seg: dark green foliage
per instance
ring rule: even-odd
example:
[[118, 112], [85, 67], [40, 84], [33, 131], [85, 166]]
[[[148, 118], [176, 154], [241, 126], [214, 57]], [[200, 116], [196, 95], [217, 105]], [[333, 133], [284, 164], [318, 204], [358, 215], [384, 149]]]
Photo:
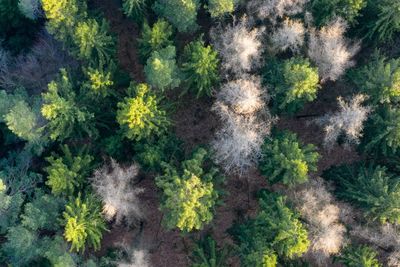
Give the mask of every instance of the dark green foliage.
[[153, 7], [154, 11], [159, 15], [164, 17], [170, 21], [172, 25], [176, 27], [179, 32], [192, 32], [197, 30], [198, 26], [196, 22], [197, 14], [198, 10], [200, 6], [199, 0], [156, 0], [156, 1]]
[[89, 173], [91, 169], [91, 162], [93, 161], [93, 157], [89, 155], [82, 153], [76, 156], [73, 156], [67, 145], [62, 146], [62, 150], [64, 154], [62, 158], [57, 155], [55, 155], [45, 158], [50, 165], [44, 169], [48, 174], [48, 176], [46, 184], [51, 188], [53, 194], [57, 196], [71, 196], [76, 192], [83, 188], [84, 180]]
[[400, 145], [400, 110], [396, 107], [391, 107], [386, 105], [377, 109], [367, 122], [365, 128], [364, 133], [360, 147], [362, 151], [373, 154], [378, 155], [390, 156], [397, 152]]
[[364, 210], [366, 215], [373, 220], [383, 223], [389, 222], [396, 223], [400, 222], [400, 178], [387, 172], [386, 167], [377, 166], [375, 167], [371, 165], [369, 167], [361, 166], [352, 166], [344, 165], [339, 167], [334, 167], [325, 172], [323, 176], [332, 180], [337, 184], [336, 192], [337, 196], [351, 202]]
[[361, 245], [357, 246], [351, 245], [347, 247], [342, 251], [342, 253], [334, 260], [340, 263], [347, 267], [380, 267], [382, 266], [377, 259], [377, 252], [370, 247]]
[[353, 82], [356, 84], [357, 88], [369, 96], [369, 100], [372, 104], [395, 103], [399, 102], [400, 92], [400, 59], [394, 59], [388, 60], [383, 56], [376, 52], [369, 63], [355, 71], [352, 78]]
[[300, 256], [307, 251], [310, 243], [307, 236], [307, 231], [298, 218], [298, 215], [287, 206], [285, 197], [264, 190], [260, 192], [259, 198], [260, 210], [254, 219], [247, 220], [244, 224], [240, 225], [233, 229], [233, 233], [239, 244], [239, 251], [243, 266], [276, 266], [277, 256], [280, 258], [292, 259]]
[[148, 0], [123, 0], [123, 5], [122, 7], [124, 14], [130, 18], [134, 19], [138, 24], [142, 22], [146, 14], [146, 12], [147, 4]]
[[262, 147], [262, 158], [259, 164], [260, 172], [272, 183], [281, 182], [286, 185], [293, 186], [307, 181], [309, 172], [317, 170], [317, 163], [319, 156], [314, 145], [310, 144], [306, 145], [305, 146], [298, 141], [296, 134], [288, 132], [279, 132], [272, 138], [267, 138]]
[[217, 52], [209, 45], [206, 46], [202, 40], [190, 42], [184, 49], [182, 69], [187, 87], [190, 90], [195, 92], [197, 97], [204, 95], [211, 96], [212, 91], [213, 87], [219, 80], [219, 61], [217, 56]]
[[1, 178], [0, 181], [0, 234], [4, 234], [9, 227], [16, 224], [20, 210], [24, 200], [23, 196], [20, 192], [13, 195], [7, 194], [8, 189]]
[[75, 199], [71, 199], [69, 203], [67, 204], [63, 213], [64, 236], [67, 241], [71, 243], [71, 251], [84, 251], [86, 247], [90, 246], [97, 250], [99, 249], [103, 233], [107, 229], [105, 221], [101, 213], [101, 206], [98, 200], [90, 195], [83, 199], [79, 196]]
[[151, 28], [146, 21], [143, 25], [141, 36], [138, 40], [139, 49], [139, 53], [142, 61], [145, 62], [152, 52], [157, 51], [168, 46], [173, 45], [172, 39], [173, 33], [172, 27], [168, 22], [163, 19], [158, 19]]
[[215, 240], [211, 236], [207, 236], [199, 240], [196, 245], [193, 251], [192, 262], [193, 262], [192, 267], [223, 267], [228, 266], [226, 262], [227, 258], [233, 251], [225, 245], [221, 250], [217, 245]]
[[177, 228], [184, 232], [188, 232], [201, 229], [212, 220], [215, 206], [219, 196], [216, 186], [217, 172], [216, 168], [205, 169], [204, 167], [207, 156], [207, 151], [203, 149], [198, 149], [190, 160], [183, 161], [179, 169], [166, 163], [163, 164], [164, 170], [161, 176], [156, 177], [156, 184], [163, 192], [163, 198], [161, 204], [161, 209], [164, 213], [164, 220], [167, 227], [171, 229]]
[[3, 40], [2, 45], [11, 51], [15, 54], [18, 54], [22, 50], [26, 49], [31, 45], [38, 30], [40, 25], [40, 23], [29, 19], [24, 16], [20, 11], [18, 7], [18, 0], [0, 0], [0, 40]]
[[367, 5], [367, 0], [313, 0], [311, 4], [312, 11], [315, 22], [317, 26], [322, 26], [327, 24], [333, 19], [337, 17], [341, 17], [351, 24], [355, 24], [356, 20], [359, 15], [361, 10]]
[[42, 94], [43, 100], [44, 102], [41, 109], [42, 115], [48, 120], [47, 127], [50, 133], [49, 134], [51, 139], [60, 141], [78, 135], [86, 134], [94, 138], [97, 134], [97, 131], [94, 125], [94, 114], [88, 111], [87, 108], [80, 103], [81, 97], [77, 95], [74, 89], [75, 85], [71, 81], [70, 77], [65, 69], [61, 69], [61, 73], [60, 77], [48, 85], [48, 91]]
[[266, 67], [264, 74], [265, 81], [273, 88], [271, 94], [274, 100], [274, 108], [276, 112], [294, 113], [303, 107], [305, 103], [312, 101], [317, 98], [317, 92], [320, 87], [318, 84], [319, 80], [318, 72], [317, 68], [312, 67], [308, 59], [298, 58], [300, 57], [296, 57], [280, 62], [273, 59]]

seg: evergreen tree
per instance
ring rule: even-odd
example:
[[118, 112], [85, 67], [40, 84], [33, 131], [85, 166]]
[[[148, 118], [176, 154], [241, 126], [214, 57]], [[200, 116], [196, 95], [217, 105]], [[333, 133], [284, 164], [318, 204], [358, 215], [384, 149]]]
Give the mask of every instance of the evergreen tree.
[[112, 77], [114, 67], [112, 64], [110, 68], [105, 69], [104, 67], [94, 68], [90, 67], [87, 69], [85, 69], [85, 73], [88, 79], [88, 81], [84, 83], [84, 86], [88, 89], [90, 93], [96, 96], [100, 95], [100, 96], [104, 97], [108, 96], [111, 92], [110, 91], [111, 88], [114, 84]]
[[346, 247], [342, 253], [336, 258], [336, 261], [342, 264], [347, 267], [380, 267], [382, 266], [377, 259], [378, 253], [369, 247], [361, 245], [359, 246], [349, 245], [351, 246]]
[[159, 109], [157, 97], [150, 93], [150, 87], [146, 84], [140, 84], [136, 86], [132, 83], [130, 87], [135, 93], [135, 97], [125, 98], [123, 102], [118, 103], [117, 120], [126, 137], [129, 139], [141, 140], [139, 139], [147, 138], [153, 134], [159, 135], [161, 133], [168, 127], [170, 123], [166, 116], [165, 111]]
[[217, 174], [217, 170], [213, 168], [204, 171], [203, 167], [207, 155], [207, 151], [203, 149], [199, 149], [193, 155], [192, 159], [183, 161], [179, 170], [165, 162], [163, 175], [156, 177], [156, 184], [163, 192], [163, 200], [161, 204], [161, 209], [165, 215], [165, 222], [168, 228], [172, 229], [176, 227], [182, 231], [187, 232], [202, 229], [204, 225], [208, 223], [212, 220], [214, 207], [219, 196], [213, 180]]
[[298, 141], [296, 134], [288, 132], [282, 132], [276, 134], [274, 138], [271, 139], [267, 138], [262, 147], [262, 158], [260, 162], [260, 169], [262, 174], [266, 176], [271, 183], [281, 182], [286, 185], [292, 186], [308, 181], [308, 172], [317, 170], [317, 163], [319, 156], [314, 145], [310, 144], [305, 146]]
[[100, 243], [102, 238], [103, 232], [107, 230], [105, 222], [100, 210], [100, 203], [93, 197], [89, 195], [89, 196], [82, 200], [80, 195], [75, 199], [73, 199], [67, 204], [63, 213], [64, 235], [65, 239], [69, 242], [71, 242], [71, 251], [84, 251], [87, 246], [91, 246], [97, 251], [100, 247]]
[[[7, 188], [2, 179], [0, 179], [0, 234], [4, 234], [9, 227], [16, 224], [21, 207], [23, 203], [24, 199], [21, 193], [19, 193], [12, 195], [7, 194]], [[0, 172], [0, 178], [3, 178], [1, 174]]]
[[43, 93], [42, 95], [44, 103], [42, 106], [41, 111], [42, 115], [48, 120], [47, 126], [50, 132], [50, 138], [53, 140], [57, 140], [61, 141], [72, 136], [74, 134], [83, 132], [91, 136], [97, 135], [97, 131], [93, 124], [94, 115], [88, 111], [77, 102], [79, 98], [74, 91], [74, 87], [66, 70], [62, 68], [60, 77], [48, 84], [48, 92]]
[[89, 155], [83, 155], [73, 156], [67, 145], [63, 145], [62, 150], [65, 156], [61, 157], [57, 156], [57, 155], [46, 158], [47, 161], [50, 165], [44, 169], [48, 174], [48, 179], [46, 183], [51, 189], [53, 194], [57, 196], [63, 195], [64, 196], [70, 196], [79, 189], [82, 188], [84, 182], [84, 178], [89, 174], [90, 166], [94, 158]]
[[151, 28], [148, 23], [144, 22], [141, 34], [141, 38], [138, 39], [139, 51], [140, 56], [142, 61], [146, 61], [146, 59], [150, 56], [152, 52], [157, 51], [163, 48], [173, 45], [172, 39], [173, 33], [172, 27], [168, 22], [163, 19], [158, 19]]
[[387, 172], [386, 168], [379, 166], [373, 167], [372, 165], [368, 167], [360, 166], [362, 167], [344, 165], [339, 167], [334, 167], [324, 173], [323, 175], [337, 183], [336, 193], [341, 198], [350, 201], [364, 210], [367, 216], [376, 221], [383, 223], [389, 222], [392, 223], [400, 223], [400, 178]]
[[203, 40], [197, 40], [199, 41], [194, 41], [187, 45], [184, 50], [184, 62], [182, 65], [182, 69], [187, 85], [189, 89], [197, 91], [197, 97], [204, 95], [211, 96], [212, 89], [215, 84], [219, 81], [219, 75], [218, 71], [219, 67], [219, 61], [217, 57], [217, 52], [209, 45], [205, 46]]
[[352, 79], [358, 88], [359, 89], [369, 96], [369, 100], [372, 104], [397, 103], [400, 98], [400, 59], [394, 59], [388, 60], [383, 56], [376, 52], [373, 56], [371, 61], [366, 65], [354, 72]]
[[317, 96], [317, 92], [320, 87], [318, 84], [319, 80], [318, 72], [317, 68], [311, 67], [309, 60], [295, 57], [284, 61], [281, 63], [272, 63], [271, 66], [266, 66], [270, 69], [265, 74], [266, 81], [274, 88], [272, 94], [274, 101], [274, 106], [276, 111], [283, 112], [293, 113], [302, 108], [305, 103], [313, 101]]
[[330, 21], [336, 17], [341, 17], [351, 24], [356, 24], [356, 20], [362, 10], [367, 4], [367, 0], [313, 0], [311, 4], [312, 12], [314, 18], [317, 26], [321, 26], [326, 25]]
[[233, 250], [229, 250], [228, 246], [224, 246], [222, 249], [218, 247], [214, 239], [210, 236], [206, 236], [206, 237], [199, 240], [196, 245], [193, 252], [192, 261], [194, 262], [190, 267], [223, 267], [227, 266], [226, 260], [229, 256]]
[[219, 18], [231, 13], [235, 10], [235, 6], [238, 2], [235, 0], [208, 0], [208, 4], [206, 7], [210, 14], [212, 18]]
[[142, 22], [146, 13], [147, 4], [147, 0], [123, 0], [123, 4], [122, 6], [124, 14], [129, 17], [133, 19], [138, 23]]
[[260, 194], [259, 202], [260, 206], [260, 210], [254, 219], [249, 219], [248, 221], [234, 229], [234, 233], [239, 243], [239, 251], [243, 266], [276, 266], [277, 256], [288, 259], [292, 259], [300, 256], [308, 250], [309, 245], [309, 241], [307, 237], [308, 233], [298, 218], [297, 214], [287, 207], [285, 197], [262, 190]]
[[197, 13], [200, 6], [199, 4], [199, 0], [157, 0], [153, 7], [154, 11], [160, 16], [162, 16], [169, 20], [178, 30], [180, 32], [191, 32], [195, 31], [198, 27], [197, 22], [196, 24]]
[[162, 91], [168, 88], [169, 89], [175, 88], [179, 86], [181, 82], [180, 78], [180, 74], [175, 60], [176, 54], [176, 50], [174, 46], [170, 46], [151, 53], [151, 57], [147, 61], [144, 70], [147, 82], [152, 86]]

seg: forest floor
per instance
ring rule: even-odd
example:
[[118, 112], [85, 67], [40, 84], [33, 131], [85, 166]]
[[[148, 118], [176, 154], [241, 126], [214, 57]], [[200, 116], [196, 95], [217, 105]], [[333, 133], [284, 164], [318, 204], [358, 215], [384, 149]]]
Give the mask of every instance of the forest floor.
[[[190, 247], [192, 243], [190, 238], [184, 236], [177, 231], [166, 230], [161, 223], [163, 216], [159, 209], [159, 193], [154, 182], [154, 177], [148, 176], [138, 185], [146, 190], [142, 195], [142, 200], [145, 204], [146, 221], [135, 229], [128, 229], [122, 226], [115, 227], [104, 236], [101, 254], [109, 247], [120, 244], [135, 244], [149, 251], [151, 264], [156, 267], [184, 267], [189, 266]], [[287, 129], [298, 134], [300, 139], [305, 143], [311, 143], [317, 146], [321, 157], [316, 175], [320, 175], [322, 171], [331, 166], [358, 160], [357, 152], [337, 146], [329, 151], [322, 149], [323, 134], [322, 129], [311, 122], [312, 118], [333, 111], [337, 108], [337, 97], [348, 92], [349, 88], [345, 84], [339, 82], [324, 84], [316, 101], [307, 105], [296, 117], [281, 117], [278, 121], [276, 126], [281, 129]], [[201, 235], [206, 232], [211, 232], [219, 244], [232, 243], [230, 236], [226, 232], [237, 219], [254, 215], [257, 209], [256, 191], [269, 186], [257, 170], [253, 170], [244, 177], [228, 176], [225, 189], [227, 193], [223, 199], [223, 205], [217, 208], [216, 214], [211, 224], [201, 232], [194, 235]], [[178, 106], [173, 117], [175, 134], [185, 142], [185, 150], [189, 151], [200, 144], [208, 144], [212, 138], [218, 125], [218, 121], [210, 110], [212, 104], [214, 100], [209, 98], [197, 99], [190, 95], [186, 95], [179, 101], [184, 104]], [[131, 78], [139, 82], [144, 81], [143, 67], [139, 62], [136, 46], [140, 30], [133, 22], [125, 17], [115, 2], [108, 0], [95, 0], [94, 4], [102, 11], [110, 22], [112, 32], [118, 37], [118, 58], [121, 67], [130, 74]], [[239, 266], [237, 257], [231, 257], [230, 266]]]

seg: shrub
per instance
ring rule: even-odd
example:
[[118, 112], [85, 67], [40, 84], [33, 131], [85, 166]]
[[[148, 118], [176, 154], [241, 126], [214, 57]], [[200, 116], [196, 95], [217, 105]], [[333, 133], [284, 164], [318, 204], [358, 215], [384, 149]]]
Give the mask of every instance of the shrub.
[[72, 83], [66, 70], [61, 68], [61, 74], [59, 78], [48, 84], [48, 92], [42, 94], [43, 100], [43, 104], [41, 110], [42, 115], [48, 120], [47, 127], [50, 132], [50, 138], [53, 140], [57, 140], [61, 141], [75, 134], [85, 133], [91, 136], [97, 136], [97, 131], [94, 126], [93, 121], [94, 115], [91, 113], [84, 107], [79, 104], [78, 99], [73, 89], [74, 85]]
[[204, 95], [211, 96], [213, 86], [219, 81], [219, 61], [217, 57], [217, 52], [209, 45], [205, 46], [203, 41], [199, 40], [200, 41], [194, 41], [185, 46], [184, 53], [184, 62], [182, 65], [182, 69], [187, 85], [190, 90], [197, 91], [197, 97]]
[[51, 156], [45, 159], [50, 165], [44, 169], [48, 174], [48, 179], [46, 183], [51, 189], [52, 193], [57, 196], [61, 195], [66, 196], [70, 196], [82, 188], [86, 175], [89, 173], [91, 164], [94, 158], [89, 155], [83, 155], [73, 156], [67, 145], [62, 146], [62, 148], [64, 155], [63, 157]]
[[162, 91], [168, 88], [172, 89], [178, 87], [181, 83], [179, 70], [178, 69], [175, 58], [176, 56], [176, 51], [174, 46], [170, 46], [151, 53], [151, 57], [147, 61], [144, 70], [147, 82], [152, 86]]
[[144, 61], [149, 57], [150, 57], [151, 53], [173, 45], [172, 39], [173, 35], [173, 31], [171, 26], [168, 22], [163, 19], [158, 19], [151, 28], [148, 23], [144, 22], [141, 34], [141, 38], [138, 39], [139, 53], [143, 62]]
[[374, 167], [372, 165], [368, 167], [348, 166], [344, 165], [339, 167], [333, 168], [325, 172], [323, 176], [335, 181], [338, 186], [336, 190], [338, 196], [343, 199], [350, 201], [364, 210], [367, 216], [376, 221], [383, 223], [389, 222], [394, 223], [398, 223], [400, 220], [400, 200], [398, 196], [400, 193], [400, 183], [399, 178], [387, 172], [385, 167], [378, 166]]
[[262, 157], [259, 165], [262, 174], [266, 176], [271, 183], [281, 182], [286, 185], [291, 186], [306, 182], [309, 179], [308, 172], [317, 170], [317, 163], [319, 156], [314, 145], [310, 144], [305, 146], [298, 141], [296, 134], [288, 132], [284, 132], [275, 134], [274, 138], [266, 139], [262, 147]]
[[179, 32], [191, 32], [195, 31], [198, 27], [196, 20], [198, 10], [200, 6], [199, 4], [199, 0], [157, 0], [153, 7], [154, 11], [160, 16], [164, 17], [171, 22], [171, 24], [177, 28]]
[[147, 2], [147, 0], [123, 0], [122, 8], [125, 15], [133, 19], [138, 23], [142, 22], [146, 14]]
[[370, 153], [374, 153], [378, 155], [390, 156], [397, 152], [400, 145], [400, 110], [395, 107], [383, 106], [376, 111], [367, 122], [364, 136], [361, 143], [361, 149], [366, 152]]
[[324, 25], [336, 17], [341, 17], [351, 24], [356, 24], [356, 18], [360, 15], [360, 11], [367, 5], [367, 0], [313, 0], [311, 6], [312, 11], [315, 22], [318, 27]]
[[352, 79], [359, 89], [360, 90], [369, 96], [369, 101], [374, 105], [386, 103], [397, 103], [400, 98], [400, 59], [393, 59], [389, 60], [375, 52], [371, 61], [366, 65], [358, 69], [353, 75]]
[[310, 34], [308, 49], [308, 55], [313, 62], [318, 66], [320, 76], [323, 81], [329, 80], [336, 81], [346, 70], [354, 65], [354, 62], [351, 60], [355, 54], [359, 51], [360, 47], [358, 44], [349, 45], [347, 40], [345, 39], [344, 35], [347, 25], [342, 19], [337, 19], [332, 21], [318, 31], [314, 29]]
[[251, 71], [254, 68], [259, 66], [262, 52], [263, 52], [261, 39], [264, 29], [258, 28], [250, 29], [247, 22], [247, 18], [244, 17], [237, 23], [223, 27], [220, 26], [212, 29], [210, 33], [214, 47], [218, 52], [222, 61], [222, 66], [224, 70], [229, 71], [238, 76], [243, 73]]
[[307, 231], [302, 224], [295, 213], [286, 206], [286, 199], [282, 196], [262, 190], [259, 198], [260, 210], [254, 219], [250, 219], [243, 224], [234, 229], [234, 233], [239, 243], [239, 252], [243, 266], [276, 266], [276, 256], [284, 258], [291, 259], [298, 257], [307, 251], [309, 244], [307, 237]]
[[202, 229], [204, 225], [208, 223], [212, 220], [214, 207], [216, 204], [219, 194], [215, 187], [215, 177], [218, 171], [214, 168], [203, 170], [207, 154], [207, 151], [203, 149], [198, 149], [193, 155], [192, 159], [183, 161], [179, 170], [165, 162], [163, 175], [156, 177], [156, 184], [163, 192], [163, 199], [161, 205], [161, 209], [164, 213], [166, 226], [171, 229], [176, 227], [184, 232], [188, 232]]
[[206, 8], [209, 12], [212, 18], [219, 18], [231, 13], [235, 10], [235, 6], [238, 2], [235, 0], [208, 0], [208, 5], [206, 5]]
[[100, 206], [95, 197], [89, 196], [82, 200], [80, 196], [75, 199], [73, 199], [67, 204], [63, 213], [64, 236], [67, 241], [71, 243], [71, 251], [84, 251], [86, 246], [91, 246], [96, 250], [100, 249], [100, 244], [103, 233], [106, 229], [106, 225], [100, 211]]
[[77, 55], [81, 58], [86, 60], [89, 62], [96, 62], [96, 66], [101, 65], [111, 58], [114, 51], [114, 41], [112, 36], [110, 36], [108, 31], [109, 27], [105, 19], [101, 20], [101, 24], [94, 19], [87, 19], [77, 24], [75, 29], [74, 36], [74, 41], [75, 45], [79, 48]]
[[353, 143], [358, 144], [360, 138], [363, 134], [364, 123], [367, 119], [371, 111], [371, 106], [362, 106], [361, 104], [365, 101], [366, 97], [365, 95], [355, 95], [350, 101], [346, 102], [340, 97], [338, 97], [339, 111], [332, 114], [325, 115], [315, 120], [316, 123], [324, 127], [325, 134], [324, 141], [324, 145], [329, 148], [331, 148], [339, 138], [343, 137], [346, 145], [352, 144]]
[[133, 83], [129, 86], [135, 91], [135, 97], [125, 98], [123, 102], [118, 103], [117, 120], [126, 137], [129, 139], [133, 139], [138, 140], [149, 137], [153, 134], [159, 135], [170, 125], [169, 120], [167, 119], [165, 111], [158, 109], [158, 101], [155, 95], [150, 93], [150, 87], [145, 84], [140, 84], [136, 86]]
[[143, 214], [138, 195], [145, 190], [141, 188], [133, 188], [132, 185], [137, 179], [139, 168], [137, 164], [133, 164], [125, 168], [120, 166], [115, 160], [111, 159], [111, 165], [105, 165], [101, 168], [96, 170], [91, 179], [94, 190], [99, 196], [101, 198], [103, 205], [103, 213], [108, 221], [115, 218], [115, 221], [118, 225], [124, 219], [130, 224], [143, 218]]
[[265, 73], [267, 83], [271, 84], [274, 89], [273, 90], [274, 106], [277, 111], [282, 112], [294, 113], [303, 107], [303, 105], [307, 102], [313, 101], [317, 96], [317, 92], [319, 88], [318, 82], [319, 82], [318, 70], [310, 66], [310, 62], [306, 59], [296, 57], [284, 61], [280, 64], [277, 64], [274, 69]]
[[367, 246], [363, 245], [358, 246], [350, 245], [337, 257], [337, 262], [341, 263], [347, 267], [380, 267], [382, 266], [377, 259], [378, 253], [371, 248]]
[[282, 24], [282, 26], [272, 33], [271, 40], [273, 45], [276, 50], [280, 51], [284, 51], [289, 50], [293, 53], [299, 53], [304, 44], [305, 32], [305, 28], [302, 22], [298, 20], [285, 19]]

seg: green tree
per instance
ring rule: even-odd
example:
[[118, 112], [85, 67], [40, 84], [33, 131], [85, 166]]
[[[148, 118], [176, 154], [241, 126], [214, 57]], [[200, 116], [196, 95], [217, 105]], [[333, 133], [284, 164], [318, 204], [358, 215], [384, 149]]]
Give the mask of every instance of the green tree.
[[195, 247], [193, 253], [192, 259], [193, 263], [190, 267], [223, 267], [227, 266], [226, 260], [229, 256], [233, 250], [230, 250], [227, 245], [222, 248], [218, 248], [218, 247], [214, 239], [210, 236], [205, 236], [207, 237], [201, 239], [197, 242]]
[[75, 199], [73, 199], [67, 204], [63, 213], [64, 236], [67, 241], [71, 243], [71, 251], [84, 251], [87, 246], [92, 246], [95, 250], [99, 250], [103, 232], [107, 230], [105, 221], [101, 214], [100, 203], [92, 196], [90, 195], [82, 200], [80, 195]]
[[[24, 199], [22, 193], [17, 193], [13, 195], [7, 194], [7, 188], [2, 179], [0, 179], [0, 234], [4, 234], [9, 227], [16, 224]], [[0, 172], [0, 178], [3, 178], [1, 174]]]
[[165, 222], [168, 228], [172, 229], [176, 227], [182, 231], [187, 232], [202, 229], [204, 225], [208, 223], [212, 220], [214, 207], [219, 196], [218, 192], [215, 188], [213, 181], [217, 173], [217, 169], [213, 168], [204, 171], [203, 167], [207, 155], [207, 151], [203, 149], [199, 149], [193, 155], [192, 159], [183, 161], [180, 170], [164, 162], [164, 168], [163, 175], [156, 177], [156, 184], [163, 192], [163, 200], [161, 204], [161, 209], [164, 213], [165, 217]]
[[111, 58], [114, 51], [114, 47], [115, 45], [113, 37], [109, 33], [109, 26], [106, 20], [102, 19], [101, 24], [94, 19], [88, 19], [77, 23], [75, 30], [74, 35], [74, 41], [75, 45], [79, 48], [77, 55], [81, 58], [86, 60], [89, 62], [95, 62], [95, 65], [101, 65]]
[[43, 104], [41, 110], [42, 116], [48, 120], [47, 127], [50, 132], [50, 138], [53, 140], [57, 140], [61, 141], [72, 136], [72, 135], [77, 133], [81, 134], [83, 132], [93, 137], [97, 135], [97, 130], [95, 129], [93, 121], [94, 115], [90, 112], [78, 102], [79, 98], [74, 91], [74, 86], [71, 81], [67, 72], [65, 69], [61, 69], [61, 73], [60, 77], [48, 84], [48, 91], [42, 94], [43, 100]]
[[359, 246], [350, 245], [345, 248], [344, 251], [334, 260], [340, 263], [347, 267], [379, 267], [383, 266], [379, 262], [377, 258], [378, 254], [371, 247], [361, 245]]
[[363, 137], [360, 146], [361, 150], [368, 153], [372, 153], [376, 155], [380, 155], [389, 156], [395, 154], [398, 150], [400, 146], [400, 109], [396, 107], [391, 107], [386, 105], [379, 108], [369, 119], [366, 124]]
[[296, 134], [288, 132], [279, 132], [272, 138], [267, 138], [262, 147], [262, 159], [260, 160], [259, 167], [262, 174], [266, 176], [269, 181], [273, 183], [280, 182], [289, 186], [293, 186], [307, 181], [309, 172], [317, 170], [317, 162], [319, 158], [319, 155], [316, 151], [316, 147], [311, 144], [305, 145], [305, 146], [298, 141]]
[[274, 101], [274, 107], [277, 111], [281, 112], [294, 113], [303, 107], [305, 103], [312, 101], [317, 98], [317, 92], [320, 87], [318, 84], [319, 82], [318, 70], [310, 65], [310, 60], [296, 57], [284, 61], [281, 63], [275, 63], [265, 74], [267, 83], [269, 83], [273, 89], [272, 94]]
[[206, 5], [206, 8], [209, 12], [212, 18], [217, 18], [222, 17], [233, 12], [235, 10], [236, 0], [208, 0], [208, 5]]
[[150, 57], [151, 53], [173, 45], [172, 39], [173, 35], [173, 31], [171, 26], [168, 22], [163, 19], [158, 19], [151, 28], [146, 21], [143, 25], [141, 36], [138, 40], [139, 49], [139, 53], [142, 61], [146, 61], [147, 58]]
[[367, 216], [373, 220], [383, 223], [389, 222], [394, 223], [400, 223], [400, 178], [387, 172], [385, 167], [375, 166], [364, 167], [343, 165], [339, 167], [334, 167], [325, 172], [323, 176], [333, 180], [338, 185], [336, 189], [337, 196], [343, 199], [350, 201], [364, 210]]
[[184, 51], [184, 61], [182, 65], [182, 69], [188, 88], [191, 90], [197, 91], [197, 97], [204, 94], [211, 97], [212, 88], [219, 80], [219, 61], [217, 56], [217, 52], [209, 45], [205, 46], [202, 40], [190, 42], [185, 48]]
[[355, 24], [357, 18], [360, 14], [360, 12], [367, 4], [367, 0], [313, 0], [311, 5], [313, 16], [315, 20], [317, 26], [321, 26], [325, 25], [329, 22], [336, 17], [341, 17], [351, 24]]
[[366, 93], [369, 97], [369, 101], [374, 104], [393, 103], [397, 103], [400, 98], [400, 59], [394, 59], [388, 60], [378, 53], [375, 53], [369, 63], [355, 71], [353, 74], [352, 80], [361, 91]]
[[307, 231], [298, 218], [297, 214], [287, 207], [285, 197], [263, 190], [260, 194], [259, 198], [260, 210], [254, 219], [250, 219], [243, 224], [236, 227], [233, 232], [239, 244], [239, 251], [243, 266], [276, 266], [277, 256], [286, 259], [292, 259], [300, 256], [307, 251], [310, 243], [308, 239], [308, 235]]
[[147, 82], [152, 86], [162, 91], [168, 88], [170, 89], [175, 88], [179, 86], [181, 82], [180, 78], [180, 74], [175, 60], [176, 54], [176, 50], [174, 46], [168, 46], [168, 47], [152, 52], [150, 58], [148, 58], [146, 64], [144, 68], [144, 72], [146, 77]]
[[159, 104], [156, 96], [150, 93], [150, 87], [146, 84], [135, 85], [131, 83], [130, 87], [132, 91], [134, 89], [135, 97], [125, 98], [123, 102], [118, 103], [117, 120], [126, 137], [129, 139], [133, 139], [138, 140], [149, 137], [153, 134], [159, 135], [168, 127], [170, 123], [166, 116], [166, 112], [159, 109], [158, 104]]
[[44, 11], [45, 15], [47, 19], [47, 29], [50, 33], [54, 35], [60, 40], [66, 42], [70, 41], [76, 26], [79, 21], [87, 16], [86, 11], [86, 1], [74, 0], [42, 0], [42, 7]]
[[147, 2], [147, 0], [123, 0], [123, 4], [122, 8], [125, 15], [133, 19], [138, 23], [142, 22], [146, 14]]
[[89, 173], [93, 157], [89, 155], [83, 155], [73, 156], [68, 146], [64, 145], [62, 148], [64, 155], [63, 157], [56, 156], [58, 155], [47, 157], [46, 160], [50, 165], [44, 169], [48, 174], [48, 179], [46, 183], [51, 189], [53, 194], [57, 196], [63, 195], [64, 196], [70, 196], [79, 189], [83, 187], [84, 180]]
[[164, 17], [171, 22], [171, 24], [177, 28], [179, 32], [191, 32], [195, 31], [198, 27], [196, 22], [197, 14], [199, 7], [199, 0], [157, 0], [153, 7], [155, 12], [160, 16]]
[[90, 67], [86, 69], [85, 68], [85, 73], [88, 79], [88, 80], [84, 85], [89, 91], [92, 94], [96, 96], [101, 95], [99, 96], [105, 97], [109, 95], [111, 87], [114, 85], [113, 79], [113, 71], [115, 66], [112, 65], [111, 68], [106, 69], [103, 67], [94, 68]]

